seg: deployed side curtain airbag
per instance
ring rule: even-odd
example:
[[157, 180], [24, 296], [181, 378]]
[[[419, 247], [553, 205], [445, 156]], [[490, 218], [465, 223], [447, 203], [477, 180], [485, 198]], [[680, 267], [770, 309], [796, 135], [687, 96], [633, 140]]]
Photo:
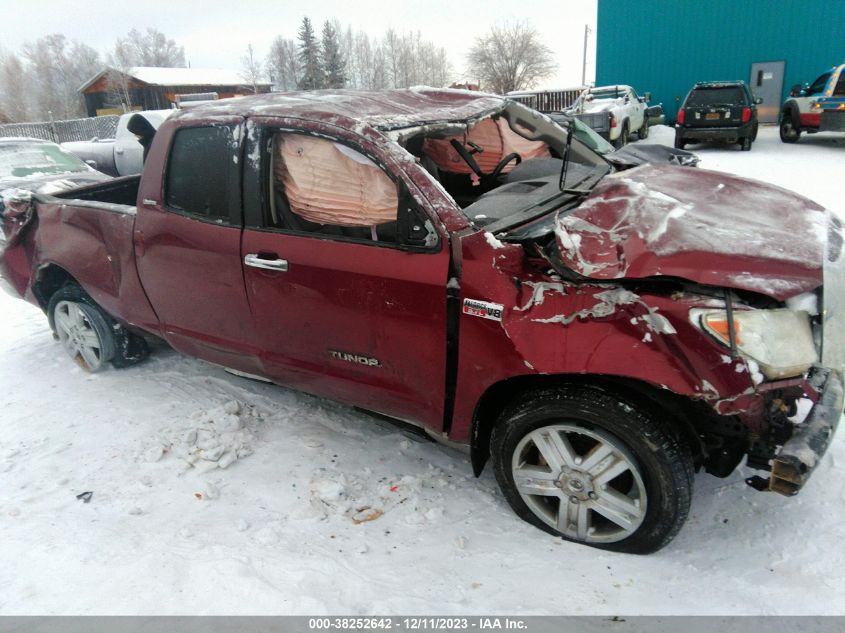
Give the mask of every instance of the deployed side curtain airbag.
[[[513, 152], [519, 154], [523, 160], [550, 156], [547, 145], [541, 141], [532, 141], [524, 138], [512, 130], [504, 118], [490, 118], [484, 119], [471, 127], [466, 134], [444, 139], [424, 139], [423, 152], [432, 159], [439, 169], [449, 172], [471, 174], [472, 170], [451, 145], [451, 141], [455, 139], [467, 146], [471, 142], [483, 148], [483, 152], [474, 153], [473, 157], [483, 174], [491, 174], [502, 159]], [[509, 163], [502, 171], [506, 174], [514, 167], [514, 163]]]
[[365, 227], [397, 221], [398, 198], [396, 184], [370, 159], [349, 147], [327, 140], [298, 134], [278, 134], [275, 138], [274, 150], [276, 154], [274, 162], [275, 181], [283, 184], [291, 211], [314, 223], [351, 227]]

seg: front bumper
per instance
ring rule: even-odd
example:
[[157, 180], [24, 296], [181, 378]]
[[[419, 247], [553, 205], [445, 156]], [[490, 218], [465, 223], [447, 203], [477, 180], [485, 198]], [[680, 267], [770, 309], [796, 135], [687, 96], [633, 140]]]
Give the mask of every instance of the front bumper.
[[843, 404], [845, 400], [845, 387], [842, 374], [834, 370], [816, 367], [810, 378], [810, 384], [818, 394], [818, 399], [802, 424], [796, 425], [790, 438], [783, 446], [773, 460], [771, 474], [768, 483], [769, 490], [788, 496], [796, 495], [809, 478], [829, 446], [843, 412]]

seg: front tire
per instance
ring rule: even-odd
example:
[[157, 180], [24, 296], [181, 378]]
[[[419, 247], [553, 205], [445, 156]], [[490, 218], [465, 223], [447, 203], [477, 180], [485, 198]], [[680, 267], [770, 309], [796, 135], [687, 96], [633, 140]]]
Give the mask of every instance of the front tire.
[[797, 143], [800, 137], [801, 132], [800, 128], [795, 125], [794, 119], [791, 111], [787, 111], [782, 114], [780, 128], [779, 127], [780, 138], [783, 143]]
[[638, 136], [639, 140], [643, 140], [648, 138], [649, 132], [649, 120], [647, 116], [644, 116], [643, 124], [642, 125], [638, 132]]
[[597, 387], [567, 386], [533, 391], [525, 394], [503, 412], [491, 438], [491, 451], [497, 480], [505, 496], [517, 515], [541, 529], [569, 540], [608, 550], [643, 554], [658, 550], [673, 539], [687, 518], [693, 485], [693, 467], [689, 450], [666, 421], [646, 409]]

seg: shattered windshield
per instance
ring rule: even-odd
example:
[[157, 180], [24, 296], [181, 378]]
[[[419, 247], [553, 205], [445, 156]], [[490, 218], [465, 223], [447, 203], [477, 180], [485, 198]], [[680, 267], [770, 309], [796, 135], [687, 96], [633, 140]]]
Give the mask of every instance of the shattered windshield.
[[23, 178], [34, 176], [88, 171], [87, 165], [78, 158], [63, 151], [59, 146], [49, 143], [19, 142], [21, 143], [0, 143], [0, 179]]
[[[442, 126], [430, 125], [416, 133], [404, 136], [404, 146], [453, 198], [469, 220], [477, 226], [504, 225], [509, 217], [516, 223], [523, 221], [526, 212], [556, 204], [568, 195], [559, 189], [567, 132], [546, 116], [515, 102], [507, 102], [503, 109], [456, 126], [454, 122]], [[574, 137], [569, 154], [567, 185], [573, 187], [594, 186], [609, 168], [608, 163], [589, 145]]]

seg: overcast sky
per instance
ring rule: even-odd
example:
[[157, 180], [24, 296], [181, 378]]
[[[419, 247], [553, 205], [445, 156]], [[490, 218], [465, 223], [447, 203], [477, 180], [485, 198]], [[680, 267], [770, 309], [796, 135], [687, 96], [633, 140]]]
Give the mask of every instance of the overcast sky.
[[466, 54], [475, 37], [489, 29], [499, 19], [525, 19], [537, 28], [545, 44], [554, 51], [559, 70], [540, 87], [568, 87], [580, 84], [584, 27], [590, 25], [587, 61], [587, 82], [594, 80], [596, 0], [486, 0], [426, 0], [419, 2], [372, 0], [311, 0], [307, 2], [207, 0], [201, 3], [188, 0], [85, 0], [78, 2], [63, 0], [0, 0], [0, 15], [4, 16], [0, 45], [7, 51], [17, 52], [23, 43], [53, 32], [64, 33], [68, 38], [83, 41], [103, 53], [110, 49], [117, 37], [125, 35], [131, 28], [155, 27], [184, 47], [187, 59], [194, 68], [225, 68], [240, 70], [240, 60], [250, 42], [263, 59], [277, 35], [294, 39], [304, 14], [320, 26], [325, 19], [337, 18], [344, 24], [380, 37], [389, 26], [399, 31], [419, 30], [424, 38], [446, 48], [458, 79], [466, 77]]

